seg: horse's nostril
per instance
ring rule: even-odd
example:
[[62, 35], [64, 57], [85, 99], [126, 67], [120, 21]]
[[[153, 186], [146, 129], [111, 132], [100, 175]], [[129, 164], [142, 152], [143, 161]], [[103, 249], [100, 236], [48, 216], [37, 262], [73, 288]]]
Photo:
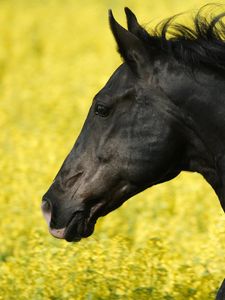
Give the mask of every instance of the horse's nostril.
[[42, 202], [41, 208], [44, 216], [46, 220], [48, 225], [50, 224], [51, 218], [51, 212], [52, 208], [50, 202], [48, 200], [44, 199]]
[[42, 211], [46, 213], [52, 212], [51, 211], [51, 207], [50, 203], [46, 200], [43, 200], [42, 205]]

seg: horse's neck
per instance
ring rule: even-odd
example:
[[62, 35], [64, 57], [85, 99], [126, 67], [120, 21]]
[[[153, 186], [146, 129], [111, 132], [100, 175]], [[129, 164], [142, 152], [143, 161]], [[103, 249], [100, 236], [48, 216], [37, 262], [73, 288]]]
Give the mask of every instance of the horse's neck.
[[180, 110], [182, 115], [186, 117], [190, 127], [187, 131], [187, 139], [188, 143], [187, 152], [187, 162], [184, 168], [190, 171], [196, 171], [202, 174], [211, 185], [219, 197], [223, 208], [225, 212], [225, 84], [221, 79], [209, 73], [199, 73], [193, 76], [180, 72], [173, 72], [165, 76], [168, 80], [161, 82], [163, 90]]

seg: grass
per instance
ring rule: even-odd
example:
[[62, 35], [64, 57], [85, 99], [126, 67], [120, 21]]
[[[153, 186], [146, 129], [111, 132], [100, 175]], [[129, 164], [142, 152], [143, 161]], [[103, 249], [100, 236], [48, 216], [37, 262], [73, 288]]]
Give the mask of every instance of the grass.
[[[41, 198], [53, 179], [63, 160], [71, 148], [81, 128], [94, 94], [100, 89], [120, 62], [113, 39], [108, 27], [107, 9], [112, 8], [119, 21], [124, 24], [123, 7], [127, 5], [137, 13], [141, 22], [149, 26], [165, 17], [186, 10], [196, 8], [196, 1], [183, 2], [175, 0], [142, 1], [94, 0], [73, 1], [47, 0], [6, 0], [0, 2], [0, 168], [0, 233], [0, 299], [5, 300], [23, 299], [36, 300], [64, 300], [68, 299], [85, 300], [109, 299], [198, 300], [209, 300], [213, 298], [224, 276], [225, 222], [223, 213], [215, 194], [200, 175], [183, 173], [174, 180], [141, 193], [127, 202], [119, 209], [99, 221], [93, 236], [76, 244], [69, 244], [55, 239], [50, 236], [40, 211]], [[198, 6], [207, 2], [198, 0]]]

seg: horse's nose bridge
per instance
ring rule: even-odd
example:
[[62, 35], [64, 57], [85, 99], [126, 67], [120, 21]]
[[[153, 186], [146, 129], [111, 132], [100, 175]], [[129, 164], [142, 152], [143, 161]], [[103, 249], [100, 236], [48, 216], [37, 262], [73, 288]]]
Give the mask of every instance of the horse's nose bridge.
[[74, 161], [74, 158], [70, 155], [68, 155], [68, 156], [61, 167], [52, 185], [53, 186], [60, 192], [65, 192], [69, 189], [74, 185], [75, 185], [78, 180], [84, 172], [84, 169], [78, 159]]
[[61, 176], [61, 184], [63, 185], [64, 189], [69, 189], [76, 185], [76, 183], [77, 185], [80, 178], [81, 178], [83, 173], [85, 172], [81, 171], [78, 171], [76, 172], [70, 172], [66, 175], [68, 176]]

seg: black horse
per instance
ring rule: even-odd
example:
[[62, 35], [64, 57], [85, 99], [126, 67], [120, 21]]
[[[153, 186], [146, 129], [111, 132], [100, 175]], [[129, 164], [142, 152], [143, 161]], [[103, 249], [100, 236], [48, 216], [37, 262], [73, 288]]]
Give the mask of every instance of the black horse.
[[[225, 24], [221, 21], [225, 14], [205, 16], [203, 7], [195, 16], [193, 29], [173, 22], [175, 17], [168, 19], [150, 33], [140, 26], [135, 16], [129, 9], [125, 8], [128, 30], [117, 23], [109, 10], [109, 20], [111, 29], [118, 46], [118, 50], [123, 59], [123, 63], [114, 73], [105, 86], [95, 97], [80, 135], [49, 189], [43, 198], [42, 209], [49, 225], [49, 230], [53, 236], [71, 241], [77, 241], [92, 234], [97, 219], [115, 209], [132, 196], [147, 188], [174, 178], [183, 170], [201, 173], [218, 195], [222, 207], [225, 212], [225, 41]], [[224, 299], [222, 287], [217, 299]]]

